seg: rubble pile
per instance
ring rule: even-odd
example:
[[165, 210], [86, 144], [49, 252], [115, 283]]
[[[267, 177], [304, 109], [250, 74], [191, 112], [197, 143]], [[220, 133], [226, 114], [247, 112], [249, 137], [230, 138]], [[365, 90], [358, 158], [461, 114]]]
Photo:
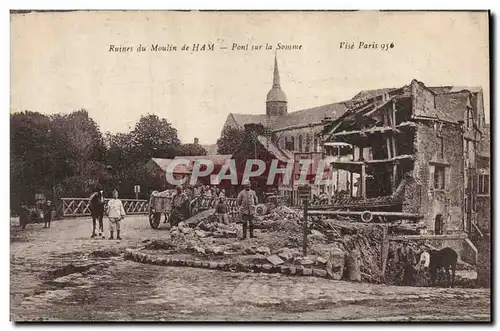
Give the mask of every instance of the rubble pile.
[[260, 229], [264, 231], [272, 232], [279, 231], [284, 231], [290, 233], [296, 233], [302, 231], [301, 228], [302, 219], [300, 214], [301, 213], [285, 206], [279, 206], [271, 211], [269, 214], [258, 216], [255, 217], [254, 226], [256, 229]]
[[357, 269], [359, 264], [359, 275], [349, 276], [347, 278], [352, 278], [375, 283], [383, 283], [384, 277], [381, 267], [381, 254], [382, 232], [382, 228], [379, 226], [360, 224], [353, 223], [351, 227], [342, 226], [341, 232], [349, 232], [343, 236], [339, 246], [352, 261], [351, 264], [346, 266], [348, 271], [353, 268]]

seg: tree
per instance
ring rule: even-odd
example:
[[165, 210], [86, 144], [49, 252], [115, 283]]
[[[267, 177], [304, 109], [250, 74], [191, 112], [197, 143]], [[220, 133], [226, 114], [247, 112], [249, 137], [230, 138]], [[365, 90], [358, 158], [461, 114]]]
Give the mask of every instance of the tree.
[[177, 149], [180, 147], [180, 141], [177, 135], [177, 130], [164, 118], [160, 119], [157, 115], [149, 114], [148, 115], [142, 116], [131, 133], [131, 143], [133, 151], [133, 155], [141, 160], [146, 161], [153, 157], [162, 158], [173, 158]]
[[50, 119], [46, 116], [36, 112], [27, 111], [11, 114], [10, 123], [11, 139], [10, 143], [11, 155], [10, 154], [11, 166], [10, 176], [11, 184], [11, 207], [15, 209], [22, 203], [32, 203], [34, 199], [34, 194], [45, 190], [49, 184], [49, 177], [54, 173], [50, 171], [53, 167], [54, 160], [50, 153], [52, 149], [50, 145]]
[[184, 156], [188, 156], [207, 155], [207, 152], [201, 145], [192, 143], [187, 143], [189, 144], [184, 144], [179, 147], [177, 151], [177, 155]]
[[242, 142], [245, 134], [245, 131], [241, 129], [231, 127], [227, 127], [223, 129], [221, 136], [217, 141], [217, 154], [233, 154]]

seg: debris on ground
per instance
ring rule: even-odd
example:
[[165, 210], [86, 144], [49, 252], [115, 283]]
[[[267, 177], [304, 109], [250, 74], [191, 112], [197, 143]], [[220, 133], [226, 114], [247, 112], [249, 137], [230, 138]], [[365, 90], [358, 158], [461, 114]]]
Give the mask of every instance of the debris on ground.
[[90, 257], [105, 258], [114, 257], [122, 255], [125, 251], [125, 248], [121, 248], [109, 247], [110, 248], [105, 248], [97, 250], [94, 251], [89, 254]]
[[166, 250], [170, 250], [176, 247], [173, 245], [171, 241], [163, 240], [159, 239], [161, 240], [154, 240], [145, 245], [145, 248], [149, 250], [158, 250], [162, 249]]
[[[308, 256], [302, 256], [303, 233], [302, 212], [281, 205], [265, 215], [256, 216], [254, 220], [256, 239], [252, 238], [240, 242], [237, 238], [242, 225], [234, 222], [227, 224], [220, 223], [213, 209], [202, 212], [175, 226], [170, 229], [170, 240], [155, 240], [146, 244], [146, 249], [173, 249], [177, 252], [187, 251], [202, 256], [222, 256], [234, 258], [239, 255], [246, 255], [256, 263], [279, 265], [293, 265], [308, 268], [314, 267], [327, 273], [330, 278], [377, 283], [384, 283], [396, 285], [429, 286], [430, 282], [428, 270], [411, 269], [411, 282], [408, 283], [408, 269], [395, 257], [402, 243], [398, 241], [390, 241], [384, 268], [382, 261], [382, 242], [385, 234], [408, 234], [417, 232], [420, 225], [405, 221], [396, 222], [392, 224], [363, 223], [351, 216], [319, 217], [312, 217], [308, 225]], [[411, 262], [416, 265], [423, 250], [430, 249], [425, 241], [407, 241], [406, 243], [415, 253], [415, 260]], [[473, 266], [460, 262], [456, 270], [474, 270]], [[466, 286], [470, 286], [471, 280], [457, 278], [457, 282], [461, 282]], [[440, 276], [438, 282], [444, 279]]]
[[264, 246], [261, 246], [256, 249], [256, 251], [257, 253], [265, 255], [270, 255], [271, 253], [269, 248]]

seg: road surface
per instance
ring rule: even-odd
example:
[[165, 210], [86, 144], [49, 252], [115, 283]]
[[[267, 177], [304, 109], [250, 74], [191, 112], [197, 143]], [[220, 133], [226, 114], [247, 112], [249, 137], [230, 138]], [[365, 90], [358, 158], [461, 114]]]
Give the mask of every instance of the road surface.
[[139, 247], [144, 239], [168, 238], [169, 232], [164, 229], [154, 230], [150, 228], [146, 216], [130, 216], [123, 222], [123, 241], [90, 239], [92, 221], [88, 218], [70, 219], [53, 222], [50, 229], [44, 229], [42, 224], [29, 225], [25, 231], [19, 231], [16, 220], [11, 221], [11, 319], [17, 321], [48, 320], [78, 320], [87, 321], [132, 320], [136, 321], [213, 320], [246, 321], [281, 320], [335, 321], [342, 320], [395, 321], [430, 321], [490, 321], [490, 291], [486, 289], [467, 289], [417, 288], [336, 281], [312, 277], [293, 277], [277, 274], [236, 273], [181, 267], [172, 267], [149, 265], [123, 260], [118, 253], [113, 256], [104, 256], [94, 253], [114, 249], [118, 252], [126, 247]]

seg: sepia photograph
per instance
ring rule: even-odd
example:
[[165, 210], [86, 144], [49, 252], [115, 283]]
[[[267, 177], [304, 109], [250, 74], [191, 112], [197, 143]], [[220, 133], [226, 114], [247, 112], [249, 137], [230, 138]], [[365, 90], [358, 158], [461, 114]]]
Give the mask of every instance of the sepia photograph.
[[15, 322], [374, 322], [492, 322], [492, 208], [490, 96], [490, 11], [239, 11], [89, 10], [60, 11], [10, 10], [10, 321]]

